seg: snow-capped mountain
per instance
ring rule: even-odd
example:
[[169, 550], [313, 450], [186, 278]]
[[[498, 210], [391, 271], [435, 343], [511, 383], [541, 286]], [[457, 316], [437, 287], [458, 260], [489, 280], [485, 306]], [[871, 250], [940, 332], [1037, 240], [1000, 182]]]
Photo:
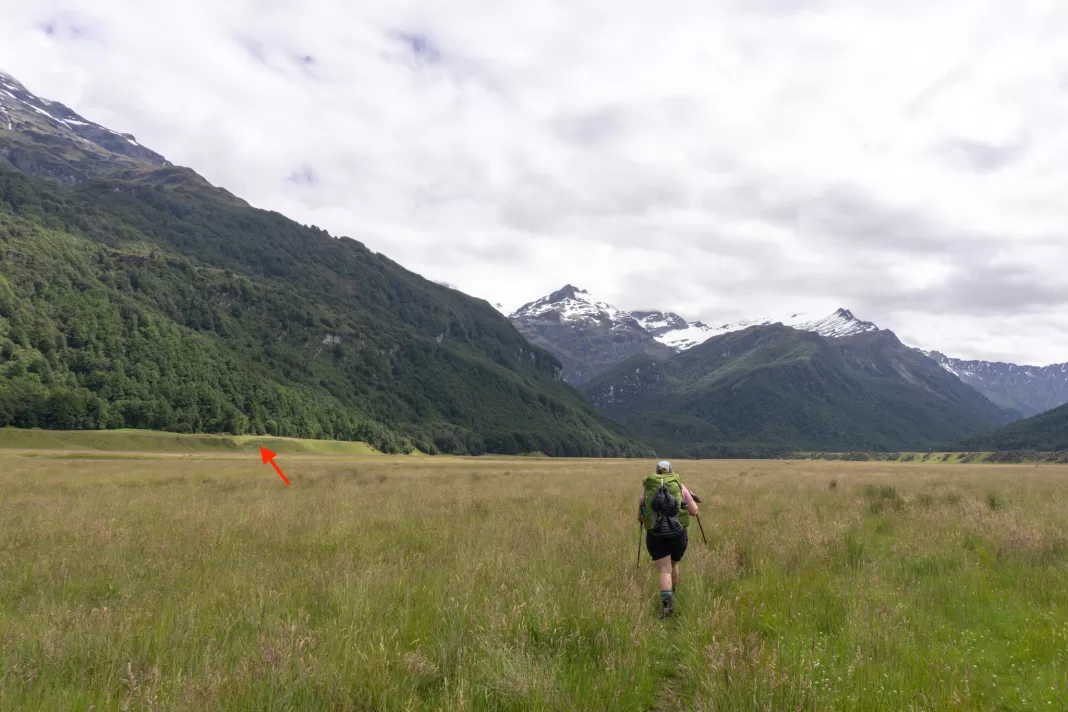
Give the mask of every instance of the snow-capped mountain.
[[1068, 363], [1056, 364], [1043, 367], [996, 362], [956, 359], [936, 351], [921, 351], [928, 357], [997, 404], [1017, 411], [1026, 416], [1031, 416], [1068, 403]]
[[781, 317], [769, 317], [712, 326], [699, 321], [689, 321], [674, 312], [648, 311], [624, 311], [571, 284], [551, 294], [525, 305], [509, 316], [514, 325], [531, 340], [553, 352], [564, 363], [563, 378], [573, 385], [579, 385], [603, 370], [639, 352], [668, 356], [691, 348], [713, 337], [759, 325], [781, 324], [835, 338], [879, 330], [874, 324], [859, 320], [848, 310], [840, 309], [830, 316], [819, 318], [803, 313], [791, 313]]
[[20, 82], [0, 72], [0, 156], [24, 172], [50, 177], [69, 184], [122, 171], [170, 165], [162, 156], [139, 144], [133, 135], [119, 133], [87, 120], [62, 104], [38, 97], [30, 92]]
[[613, 328], [622, 329], [628, 326], [640, 326], [633, 316], [591, 296], [588, 292], [569, 284], [547, 296], [525, 305], [510, 316], [514, 319], [533, 318], [548, 318], [574, 324], [585, 323], [610, 323]]
[[560, 360], [563, 367], [561, 375], [564, 380], [576, 387], [606, 369], [638, 353], [647, 353], [659, 357], [668, 357], [675, 351], [657, 341], [632, 314], [619, 310], [607, 303], [596, 299], [587, 292], [572, 285], [567, 285], [556, 292], [521, 307], [509, 317], [518, 330], [532, 343], [548, 350]]

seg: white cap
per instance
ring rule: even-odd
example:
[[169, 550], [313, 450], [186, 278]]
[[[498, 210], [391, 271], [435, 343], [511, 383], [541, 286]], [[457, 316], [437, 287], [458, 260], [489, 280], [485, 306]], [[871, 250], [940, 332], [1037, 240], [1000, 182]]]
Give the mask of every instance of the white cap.
[[659, 471], [662, 469], [668, 472], [672, 472], [672, 467], [670, 462], [665, 460], [657, 463], [657, 470]]

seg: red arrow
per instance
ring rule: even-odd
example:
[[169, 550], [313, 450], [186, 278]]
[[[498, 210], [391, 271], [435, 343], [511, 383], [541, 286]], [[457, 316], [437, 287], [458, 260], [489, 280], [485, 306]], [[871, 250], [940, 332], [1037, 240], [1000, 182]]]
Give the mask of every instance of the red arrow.
[[269, 462], [287, 486], [290, 485], [290, 481], [288, 480], [283, 472], [274, 461], [277, 454], [267, 449], [262, 447], [260, 449], [262, 461], [262, 464], [266, 464]]

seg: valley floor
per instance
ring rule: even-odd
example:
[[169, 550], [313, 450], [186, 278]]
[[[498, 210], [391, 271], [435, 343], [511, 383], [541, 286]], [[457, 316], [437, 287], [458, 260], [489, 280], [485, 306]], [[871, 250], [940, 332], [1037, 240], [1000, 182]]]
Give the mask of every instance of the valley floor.
[[57, 450], [91, 452], [180, 453], [258, 453], [261, 446], [279, 453], [313, 453], [343, 455], [377, 454], [376, 450], [365, 443], [328, 440], [318, 440], [265, 436], [244, 436], [197, 434], [183, 434], [137, 429], [95, 430], [58, 430], [7, 428], [0, 428], [0, 450], [45, 451]]
[[434, 458], [309, 454], [279, 455], [290, 488], [255, 457], [201, 452], [190, 458], [6, 451], [0, 465], [0, 709], [363, 710], [710, 710], [1065, 709], [1068, 691], [1068, 467], [769, 461], [678, 462], [683, 479], [700, 496], [707, 547], [694, 526], [682, 570], [677, 619], [660, 621], [654, 571], [645, 551], [635, 572], [637, 484], [652, 462]]

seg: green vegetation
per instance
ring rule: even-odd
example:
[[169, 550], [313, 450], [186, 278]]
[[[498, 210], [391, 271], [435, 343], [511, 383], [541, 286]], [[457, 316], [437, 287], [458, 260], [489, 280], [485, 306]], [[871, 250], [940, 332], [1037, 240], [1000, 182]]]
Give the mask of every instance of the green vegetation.
[[[709, 545], [694, 534], [683, 566], [676, 620], [659, 621], [655, 577], [647, 553], [635, 574], [635, 497], [651, 462], [443, 458], [293, 458], [286, 466], [294, 485], [285, 488], [268, 468], [220, 455], [116, 462], [64, 458], [0, 456], [0, 709], [425, 710], [989, 710], [1062, 709], [1068, 700], [1068, 500], [1062, 467], [896, 465], [871, 463], [752, 461], [678, 463], [683, 480], [703, 498], [701, 515]], [[404, 491], [403, 507], [367, 507], [368, 502], [393, 500]]]
[[763, 326], [719, 336], [664, 362], [645, 356], [633, 357], [580, 389], [597, 405], [667, 454], [705, 458], [781, 456], [799, 450], [850, 450], [891, 451], [934, 447], [1006, 423], [1013, 415], [998, 407], [927, 358], [901, 344], [892, 332], [882, 331], [833, 340], [782, 326]]
[[549, 455], [635, 455], [644, 452], [627, 435], [558, 380], [559, 364], [548, 352], [530, 346], [491, 305], [425, 280], [359, 244], [245, 205], [176, 167], [134, 172], [128, 180], [96, 180], [69, 188], [4, 167], [0, 158], [0, 426], [60, 429], [152, 429], [183, 433], [216, 433], [359, 441], [385, 452], [518, 453], [539, 451]]
[[888, 462], [934, 464], [948, 464], [1013, 463], [1017, 464], [1028, 463], [1054, 463], [1061, 464], [1068, 463], [1068, 451], [1048, 452], [1022, 450], [1020, 451], [1002, 451], [988, 452], [976, 451], [954, 452], [915, 452], [897, 453], [851, 451], [853, 452], [812, 452], [790, 453], [787, 457], [792, 460], [834, 460], [858, 462]]
[[257, 453], [262, 446], [278, 453], [313, 453], [343, 455], [373, 454], [377, 452], [365, 443], [258, 436], [191, 435], [130, 429], [103, 431], [77, 431], [27, 430], [12, 428], [0, 428], [0, 449], [45, 450], [90, 450], [132, 452], [240, 452]]
[[1024, 450], [1046, 452], [1068, 451], [1068, 404], [1024, 420], [1018, 421], [993, 432], [965, 440], [957, 446], [961, 448], [982, 449], [1002, 451], [1014, 451]]

